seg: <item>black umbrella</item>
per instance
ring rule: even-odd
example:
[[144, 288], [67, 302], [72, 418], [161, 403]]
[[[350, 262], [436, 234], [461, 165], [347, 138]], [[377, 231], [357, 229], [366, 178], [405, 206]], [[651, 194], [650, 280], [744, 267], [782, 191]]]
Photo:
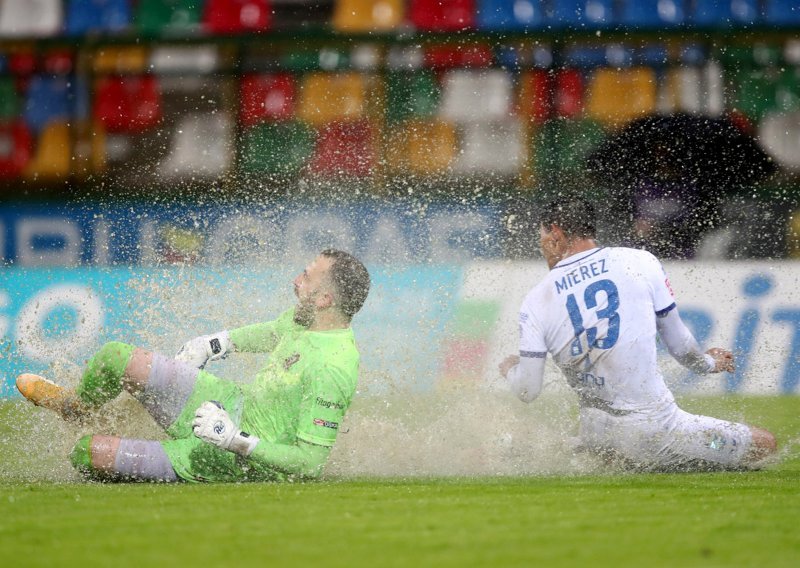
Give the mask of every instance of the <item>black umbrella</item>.
[[587, 159], [587, 169], [601, 180], [619, 188], [631, 189], [643, 182], [660, 183], [679, 183], [695, 187], [698, 192], [706, 197], [725, 195], [764, 179], [775, 171], [776, 167], [771, 158], [759, 146], [756, 140], [737, 127], [728, 118], [713, 118], [682, 114], [663, 116], [648, 116], [634, 121], [606, 139]]

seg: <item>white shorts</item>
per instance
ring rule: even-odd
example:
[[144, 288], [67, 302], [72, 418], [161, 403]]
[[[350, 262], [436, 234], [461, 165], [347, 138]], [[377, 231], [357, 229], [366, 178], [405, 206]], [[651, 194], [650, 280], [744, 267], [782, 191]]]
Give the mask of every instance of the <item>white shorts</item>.
[[583, 447], [598, 452], [609, 452], [622, 458], [638, 469], [653, 470], [678, 470], [733, 469], [744, 467], [744, 461], [752, 442], [752, 433], [747, 425], [689, 413], [682, 410], [674, 403], [657, 410], [645, 412], [635, 412], [622, 416], [616, 416], [596, 408], [581, 408], [579, 436]]

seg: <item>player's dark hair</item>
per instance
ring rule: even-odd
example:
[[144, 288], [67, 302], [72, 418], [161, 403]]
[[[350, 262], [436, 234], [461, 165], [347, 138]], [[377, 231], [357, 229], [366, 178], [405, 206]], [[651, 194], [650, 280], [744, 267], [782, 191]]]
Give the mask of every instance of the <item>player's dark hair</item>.
[[556, 225], [562, 229], [567, 236], [583, 238], [596, 238], [596, 218], [595, 209], [592, 203], [582, 198], [567, 198], [569, 199], [553, 200], [542, 205], [539, 209], [539, 222], [547, 228]]
[[365, 266], [357, 259], [349, 253], [335, 249], [325, 249], [319, 254], [332, 260], [329, 274], [337, 295], [337, 303], [340, 309], [347, 317], [352, 318], [362, 307], [368, 295], [371, 283], [369, 274]]

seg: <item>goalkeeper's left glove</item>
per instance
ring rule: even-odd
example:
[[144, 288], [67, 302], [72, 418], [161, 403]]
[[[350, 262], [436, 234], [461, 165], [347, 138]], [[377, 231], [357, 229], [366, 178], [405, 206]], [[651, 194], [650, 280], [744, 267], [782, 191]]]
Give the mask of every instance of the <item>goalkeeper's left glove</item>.
[[210, 443], [225, 450], [230, 451], [245, 457], [249, 456], [260, 440], [256, 437], [240, 430], [234, 423], [228, 414], [220, 404], [212, 401], [206, 401], [196, 410], [195, 417], [192, 423], [194, 435], [206, 442]]

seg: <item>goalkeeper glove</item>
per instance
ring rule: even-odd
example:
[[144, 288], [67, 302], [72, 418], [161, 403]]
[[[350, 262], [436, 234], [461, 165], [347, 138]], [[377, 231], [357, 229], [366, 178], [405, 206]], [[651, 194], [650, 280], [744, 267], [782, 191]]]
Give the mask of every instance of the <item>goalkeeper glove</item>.
[[199, 369], [203, 369], [208, 362], [223, 359], [233, 347], [226, 330], [215, 334], [201, 336], [191, 340], [183, 345], [175, 357], [175, 359], [189, 364]]
[[220, 403], [213, 401], [206, 401], [196, 410], [195, 417], [192, 424], [194, 435], [204, 441], [247, 458], [261, 439], [240, 430], [234, 423]]

